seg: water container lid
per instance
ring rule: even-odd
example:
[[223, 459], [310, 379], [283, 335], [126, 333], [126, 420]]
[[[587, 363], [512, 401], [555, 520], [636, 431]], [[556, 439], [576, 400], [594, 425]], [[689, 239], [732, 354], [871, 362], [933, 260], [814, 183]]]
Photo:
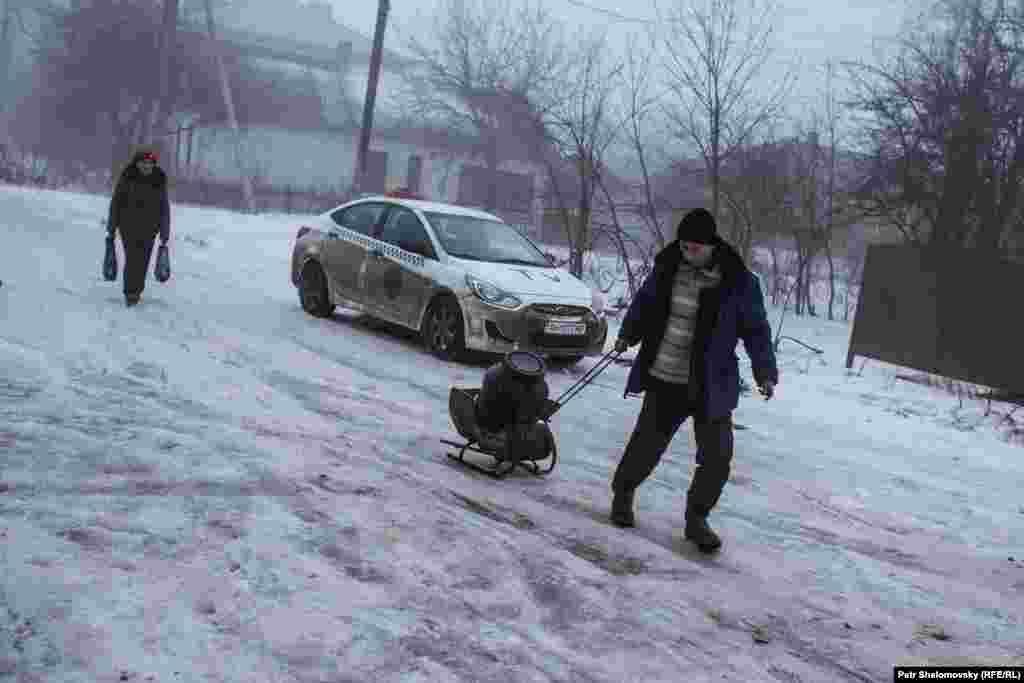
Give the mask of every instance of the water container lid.
[[539, 356], [531, 352], [516, 350], [506, 354], [504, 362], [506, 367], [517, 374], [526, 377], [542, 377], [545, 371], [545, 367], [543, 359]]

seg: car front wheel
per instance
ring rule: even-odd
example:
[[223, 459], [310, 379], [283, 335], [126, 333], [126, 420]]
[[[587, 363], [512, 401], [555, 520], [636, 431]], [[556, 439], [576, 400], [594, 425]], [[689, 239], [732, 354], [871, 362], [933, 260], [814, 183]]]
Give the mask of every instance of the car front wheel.
[[311, 261], [303, 267], [299, 288], [300, 301], [304, 311], [316, 317], [323, 318], [329, 317], [333, 314], [335, 307], [331, 302], [327, 288], [326, 278], [321, 267], [318, 263]]
[[425, 317], [422, 333], [424, 343], [428, 350], [436, 356], [445, 360], [457, 360], [464, 357], [466, 351], [462, 312], [457, 302], [451, 295], [435, 300], [430, 306]]

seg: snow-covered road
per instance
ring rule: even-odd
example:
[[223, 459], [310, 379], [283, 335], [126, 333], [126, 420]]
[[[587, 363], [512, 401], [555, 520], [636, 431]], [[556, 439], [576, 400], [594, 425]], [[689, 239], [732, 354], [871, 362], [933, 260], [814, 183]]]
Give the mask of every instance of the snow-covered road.
[[[957, 430], [949, 412], [957, 400], [921, 386], [891, 382], [891, 370], [871, 362], [860, 375], [844, 370], [848, 325], [788, 318], [786, 332], [827, 350], [820, 358], [793, 344], [781, 349], [782, 381], [775, 401], [744, 398], [737, 413], [735, 472], [713, 521], [727, 544], [719, 557], [705, 558], [680, 540], [683, 498], [693, 468], [691, 431], [687, 425], [638, 497], [639, 528], [626, 531], [607, 525], [608, 483], [641, 403], [622, 399], [626, 368], [614, 365], [552, 420], [561, 460], [550, 477], [492, 480], [452, 464], [438, 439], [455, 436], [446, 411], [450, 386], [478, 386], [485, 366], [443, 363], [422, 352], [415, 338], [343, 313], [318, 321], [302, 313], [288, 276], [288, 257], [298, 218], [173, 207], [172, 281], [149, 282], [142, 306], [125, 309], [119, 285], [101, 281], [103, 197], [0, 187], [0, 681], [90, 681], [888, 681], [897, 663], [959, 657], [987, 663], [1024, 662], [1024, 456], [989, 429]], [[593, 361], [548, 375], [555, 396]]]

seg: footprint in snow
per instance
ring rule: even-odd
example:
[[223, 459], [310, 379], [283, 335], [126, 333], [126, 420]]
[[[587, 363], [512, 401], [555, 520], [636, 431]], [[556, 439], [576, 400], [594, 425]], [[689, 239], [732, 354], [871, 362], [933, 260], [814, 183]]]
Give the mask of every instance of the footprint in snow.
[[134, 361], [125, 370], [133, 376], [142, 379], [152, 379], [159, 380], [163, 383], [167, 383], [167, 374], [166, 369], [154, 363], [142, 361]]

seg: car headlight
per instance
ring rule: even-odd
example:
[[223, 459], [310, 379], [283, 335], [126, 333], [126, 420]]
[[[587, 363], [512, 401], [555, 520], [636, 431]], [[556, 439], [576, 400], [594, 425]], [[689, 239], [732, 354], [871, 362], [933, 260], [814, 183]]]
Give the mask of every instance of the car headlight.
[[472, 275], [467, 274], [465, 279], [467, 285], [476, 296], [486, 303], [503, 308], [514, 309], [522, 305], [521, 300], [490, 283], [480, 279]]
[[592, 300], [591, 302], [592, 308], [595, 314], [599, 319], [604, 317], [606, 302], [604, 297], [601, 292], [595, 289], [592, 289]]

